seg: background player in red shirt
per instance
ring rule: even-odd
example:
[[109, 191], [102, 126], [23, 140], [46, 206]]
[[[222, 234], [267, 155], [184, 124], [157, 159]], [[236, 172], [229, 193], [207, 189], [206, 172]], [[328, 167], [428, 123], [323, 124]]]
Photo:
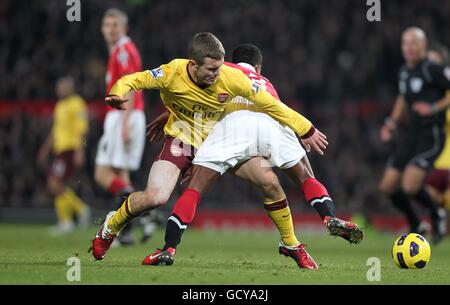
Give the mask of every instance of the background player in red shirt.
[[[103, 188], [110, 191], [114, 196], [118, 197], [118, 205], [122, 202], [122, 197], [133, 191], [129, 173], [139, 168], [145, 144], [145, 120], [143, 94], [141, 90], [128, 95], [130, 101], [125, 111], [118, 111], [108, 106], [106, 117], [104, 123], [104, 132], [99, 142], [96, 158], [95, 181]], [[106, 80], [106, 92], [109, 92], [114, 83], [122, 76], [142, 70], [141, 63], [141, 58], [135, 45], [127, 35], [127, 15], [123, 12], [114, 8], [106, 11], [103, 18], [101, 30], [108, 47], [110, 55], [107, 67]], [[123, 244], [133, 244], [130, 225], [122, 233], [119, 241]]]

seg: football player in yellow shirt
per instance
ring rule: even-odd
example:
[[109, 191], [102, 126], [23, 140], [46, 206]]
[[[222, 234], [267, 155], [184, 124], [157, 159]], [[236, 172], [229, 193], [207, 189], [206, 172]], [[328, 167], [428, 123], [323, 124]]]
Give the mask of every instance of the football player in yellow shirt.
[[110, 96], [105, 99], [108, 104], [118, 109], [125, 109], [125, 96], [130, 90], [151, 89], [159, 89], [162, 101], [170, 113], [164, 132], [167, 136], [161, 153], [151, 168], [146, 190], [142, 192], [135, 192], [130, 195], [119, 210], [110, 212], [93, 240], [92, 251], [95, 258], [99, 260], [104, 258], [113, 241], [126, 223], [146, 211], [153, 209], [166, 203], [176, 184], [181, 172], [190, 166], [195, 149], [199, 147], [211, 129], [221, 116], [226, 106], [234, 97], [241, 96], [251, 101], [263, 111], [282, 124], [289, 127], [301, 137], [307, 149], [312, 148], [322, 155], [327, 143], [325, 136], [313, 126], [309, 120], [294, 111], [252, 82], [241, 70], [223, 65], [225, 52], [221, 43], [215, 36], [209, 33], [199, 33], [193, 38], [189, 47], [189, 59], [176, 59], [156, 69], [132, 74], [122, 77], [111, 90]]
[[51, 151], [54, 157], [47, 179], [47, 185], [50, 192], [54, 197], [54, 203], [58, 221], [58, 224], [54, 233], [59, 234], [68, 233], [74, 230], [73, 218], [77, 215], [80, 226], [84, 227], [88, 225], [90, 215], [88, 206], [79, 198], [68, 184], [76, 169], [80, 167], [84, 162], [85, 154], [84, 148], [85, 136], [88, 131], [88, 123], [86, 102], [79, 95], [75, 94], [74, 87], [74, 80], [70, 77], [61, 77], [56, 84], [56, 93], [59, 99], [56, 104], [54, 110], [54, 119], [51, 131], [39, 152], [38, 157], [39, 164], [44, 166]]
[[[209, 184], [208, 177], [216, 178], [220, 174], [228, 172], [260, 188], [264, 198], [263, 205], [269, 216], [276, 226], [280, 235], [279, 253], [292, 258], [300, 268], [317, 269], [318, 265], [307, 252], [304, 245], [296, 237], [288, 201], [285, 193], [272, 167], [278, 167], [290, 178], [295, 185], [299, 185], [306, 200], [318, 213], [331, 236], [339, 236], [352, 243], [362, 242], [364, 231], [356, 225], [336, 217], [334, 204], [325, 186], [315, 178], [307, 156], [298, 139], [290, 129], [281, 125], [266, 114], [260, 112], [256, 106], [239, 96], [227, 105], [224, 115], [214, 127], [197, 152], [193, 161], [192, 172], [198, 172], [196, 167], [206, 167], [218, 173], [208, 176], [190, 175], [189, 184], [204, 185]], [[184, 222], [185, 215], [182, 211], [190, 211], [184, 208], [185, 201], [177, 201], [167, 221], [164, 246], [146, 257], [142, 264], [149, 265], [172, 265], [174, 255], [188, 224]], [[262, 52], [253, 44], [242, 44], [233, 50], [232, 63], [224, 63], [240, 69], [253, 81], [261, 85], [274, 96], [278, 97], [276, 90], [270, 80], [261, 75], [262, 63]], [[148, 135], [151, 140], [159, 138], [170, 114], [166, 112], [148, 125], [149, 129]]]

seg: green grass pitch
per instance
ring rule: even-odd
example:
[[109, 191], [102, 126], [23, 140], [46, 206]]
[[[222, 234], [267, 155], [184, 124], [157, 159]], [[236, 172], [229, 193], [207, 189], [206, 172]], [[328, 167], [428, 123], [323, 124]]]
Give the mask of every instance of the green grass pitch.
[[[183, 242], [179, 248], [173, 266], [145, 267], [140, 265], [143, 258], [163, 243], [163, 231], [159, 230], [147, 244], [124, 248], [113, 248], [103, 261], [96, 262], [87, 251], [96, 228], [61, 237], [53, 237], [48, 234], [48, 226], [38, 225], [0, 224], [0, 284], [434, 284], [450, 284], [450, 239], [446, 239], [442, 244], [432, 248], [431, 262], [423, 270], [402, 270], [393, 265], [390, 255], [390, 248], [396, 236], [374, 232], [367, 232], [365, 240], [359, 245], [349, 245], [345, 240], [332, 238], [325, 234], [306, 234], [296, 233], [302, 242], [308, 244], [308, 251], [320, 265], [320, 270], [300, 270], [292, 260], [278, 254], [277, 248], [278, 236], [276, 232], [238, 231], [202, 231], [190, 230], [185, 233]], [[66, 265], [66, 259], [76, 255], [81, 261], [81, 282], [67, 282], [66, 274], [70, 266]], [[371, 257], [378, 257], [381, 262], [381, 282], [368, 282], [366, 275], [368, 270], [367, 261]]]

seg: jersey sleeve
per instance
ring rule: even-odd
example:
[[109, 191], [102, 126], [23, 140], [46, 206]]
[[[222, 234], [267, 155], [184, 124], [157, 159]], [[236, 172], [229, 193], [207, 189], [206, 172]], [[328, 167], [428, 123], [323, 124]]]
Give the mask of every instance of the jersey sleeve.
[[436, 64], [433, 64], [429, 66], [429, 71], [433, 79], [437, 84], [440, 87], [445, 90], [450, 90], [450, 67], [448, 66], [444, 66]]
[[290, 128], [300, 136], [305, 136], [314, 128], [310, 121], [281, 102], [257, 84], [248, 79], [242, 72], [242, 77], [236, 77], [236, 81], [240, 83], [239, 90], [239, 95], [251, 101], [264, 112], [282, 124]]
[[116, 95], [122, 97], [130, 91], [133, 90], [135, 91], [145, 89], [163, 89], [167, 87], [170, 78], [171, 72], [171, 67], [167, 65], [163, 65], [158, 68], [135, 73], [124, 76], [119, 79], [110, 90], [110, 95]]

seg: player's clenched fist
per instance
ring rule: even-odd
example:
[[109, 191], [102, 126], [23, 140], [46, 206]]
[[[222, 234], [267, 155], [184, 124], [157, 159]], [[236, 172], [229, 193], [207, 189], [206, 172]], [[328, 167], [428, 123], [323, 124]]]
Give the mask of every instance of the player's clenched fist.
[[302, 142], [308, 152], [312, 151], [311, 150], [311, 147], [317, 152], [321, 155], [323, 155], [327, 145], [328, 145], [327, 138], [326, 136], [317, 129], [315, 129], [313, 134], [307, 138], [302, 138]]
[[105, 98], [105, 103], [110, 106], [116, 109], [121, 110], [126, 110], [124, 103], [125, 103], [129, 100], [127, 98], [123, 98], [115, 95], [110, 95]]

